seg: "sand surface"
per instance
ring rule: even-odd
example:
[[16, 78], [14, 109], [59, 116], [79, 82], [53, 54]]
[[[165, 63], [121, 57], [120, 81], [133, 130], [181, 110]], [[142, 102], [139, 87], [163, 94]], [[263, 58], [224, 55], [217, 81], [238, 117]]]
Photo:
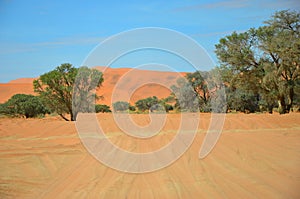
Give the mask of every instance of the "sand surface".
[[[292, 113], [287, 115], [249, 114], [231, 114], [227, 115], [222, 135], [212, 152], [204, 159], [198, 159], [199, 150], [210, 120], [210, 114], [202, 114], [197, 135], [192, 145], [183, 156], [170, 166], [155, 172], [143, 174], [131, 174], [116, 171], [100, 163], [90, 155], [80, 141], [73, 122], [66, 122], [56, 117], [49, 117], [41, 119], [20, 119], [0, 118], [0, 198], [106, 198], [110, 199], [135, 198], [168, 198], [172, 199], [177, 198], [268, 198], [300, 198], [300, 114]], [[142, 152], [149, 151], [163, 146], [170, 141], [176, 132], [180, 121], [180, 114], [169, 114], [161, 133], [148, 141], [131, 138], [121, 132], [114, 122], [112, 114], [99, 114], [98, 119], [105, 132], [115, 144], [125, 149]], [[150, 118], [146, 115], [132, 115], [134, 121], [142, 125], [146, 125]]]

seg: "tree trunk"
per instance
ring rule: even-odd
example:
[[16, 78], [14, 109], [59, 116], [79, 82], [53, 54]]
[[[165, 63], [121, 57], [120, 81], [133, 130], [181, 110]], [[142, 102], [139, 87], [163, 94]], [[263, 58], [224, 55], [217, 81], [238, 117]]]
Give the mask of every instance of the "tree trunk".
[[292, 87], [290, 88], [289, 89], [288, 98], [288, 102], [286, 111], [289, 112], [291, 109], [293, 104], [294, 92], [294, 88]]
[[268, 110], [269, 114], [272, 114], [273, 112], [273, 105], [268, 105]]
[[285, 114], [286, 112], [286, 107], [285, 100], [283, 95], [281, 95], [278, 100], [278, 110], [280, 114]]
[[71, 112], [71, 121], [76, 121], [76, 118], [78, 114], [77, 112], [72, 113], [74, 112]]
[[74, 121], [74, 116], [72, 111], [70, 114], [70, 120], [73, 121]]
[[66, 118], [63, 114], [59, 114], [65, 121], [69, 121], [70, 120]]

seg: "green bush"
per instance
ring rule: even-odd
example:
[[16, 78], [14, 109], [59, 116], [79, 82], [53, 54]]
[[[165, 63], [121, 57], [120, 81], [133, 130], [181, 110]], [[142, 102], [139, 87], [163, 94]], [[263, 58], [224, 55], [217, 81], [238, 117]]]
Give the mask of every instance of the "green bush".
[[133, 112], [137, 111], [136, 110], [136, 107], [131, 105], [129, 105], [129, 110]]
[[128, 102], [122, 101], [118, 101], [114, 103], [113, 104], [113, 108], [114, 112], [117, 112], [128, 111], [130, 107], [130, 104]]
[[149, 97], [144, 99], [138, 100], [135, 104], [136, 106], [139, 110], [140, 111], [144, 112], [148, 110], [150, 110], [152, 112], [157, 108], [159, 107], [157, 106], [159, 102], [158, 98], [155, 96], [152, 97]]
[[164, 104], [164, 105], [166, 112], [172, 111], [174, 109], [172, 105], [168, 104]]
[[8, 100], [8, 101], [3, 104], [0, 105], [0, 114], [2, 114], [12, 116], [25, 116], [26, 118], [30, 118], [35, 117], [49, 113], [49, 112], [46, 107], [42, 103], [40, 98], [36, 96], [23, 94], [17, 94], [13, 96]]
[[257, 95], [254, 92], [245, 90], [243, 89], [238, 89], [234, 90], [228, 89], [226, 95], [227, 95], [227, 99], [228, 109], [246, 113], [253, 113], [259, 111], [259, 99]]
[[110, 108], [111, 107], [107, 105], [97, 104], [96, 106], [95, 104], [95, 109], [96, 113], [102, 112], [101, 113], [111, 112]]
[[173, 110], [173, 106], [170, 104], [168, 104], [168, 99], [160, 99], [160, 100], [155, 96], [151, 97], [149, 97], [144, 99], [138, 100], [135, 104], [139, 111], [140, 112], [144, 112], [149, 110], [151, 112], [168, 112], [171, 110]]

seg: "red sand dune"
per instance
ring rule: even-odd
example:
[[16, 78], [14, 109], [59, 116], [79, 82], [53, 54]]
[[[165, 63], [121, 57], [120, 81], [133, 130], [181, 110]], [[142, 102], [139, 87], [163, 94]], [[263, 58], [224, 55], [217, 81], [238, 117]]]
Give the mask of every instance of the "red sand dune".
[[[95, 67], [104, 73], [104, 82], [101, 88], [96, 93], [105, 97], [97, 102], [103, 104], [111, 105], [111, 100], [112, 92], [114, 92], [116, 97], [114, 101], [117, 100], [121, 100], [128, 96], [128, 91], [132, 88], [137, 85], [144, 88], [137, 89], [129, 99], [132, 104], [136, 101], [143, 98], [152, 96], [156, 96], [159, 98], [164, 98], [169, 96], [170, 92], [169, 87], [177, 82], [175, 81], [179, 75], [183, 75], [186, 73], [164, 72], [144, 70], [133, 70], [129, 68], [122, 68], [118, 69], [99, 67]], [[34, 94], [32, 82], [35, 78], [20, 78], [22, 79], [13, 80], [7, 83], [0, 83], [0, 103], [7, 101], [11, 96], [18, 93], [27, 94]], [[119, 82], [121, 88], [114, 90], [115, 86]], [[152, 84], [142, 85], [144, 81], [153, 82]], [[126, 78], [123, 82], [121, 81], [124, 77]], [[162, 83], [164, 86], [155, 83]]]
[[16, 94], [34, 94], [33, 87], [32, 83], [0, 83], [0, 103], [4, 103], [6, 101], [11, 97]]

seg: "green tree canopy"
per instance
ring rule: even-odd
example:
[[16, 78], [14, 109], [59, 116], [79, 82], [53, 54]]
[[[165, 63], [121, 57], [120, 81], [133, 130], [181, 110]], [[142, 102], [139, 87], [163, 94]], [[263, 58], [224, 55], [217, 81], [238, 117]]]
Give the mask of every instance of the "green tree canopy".
[[72, 111], [75, 119], [78, 112], [87, 113], [95, 112], [96, 101], [101, 98], [102, 98], [102, 96], [98, 96], [96, 95], [96, 91], [101, 85], [104, 80], [103, 78], [103, 74], [99, 71], [95, 69], [91, 69], [87, 67], [79, 67], [77, 75], [75, 81], [73, 92], [73, 98]]
[[188, 79], [182, 78], [178, 78], [176, 84], [171, 86], [172, 93], [172, 97], [173, 95], [176, 101], [175, 106], [175, 108], [178, 110], [185, 112], [198, 112], [199, 110], [199, 99], [198, 95], [195, 90], [187, 80]]
[[200, 71], [197, 71], [193, 73], [188, 73], [186, 76], [186, 77], [188, 81], [199, 98], [200, 101], [201, 99], [201, 103], [206, 104], [208, 104], [209, 100], [209, 93], [208, 86], [202, 75]]
[[[66, 63], [60, 65], [53, 70], [40, 76], [38, 79], [33, 81], [34, 87], [34, 91], [39, 94], [44, 103], [50, 110], [58, 113], [65, 120], [69, 121], [69, 119], [65, 117], [65, 114], [70, 114], [70, 120], [74, 121], [79, 111], [90, 111], [88, 110], [84, 110], [85, 107], [81, 106], [80, 105], [88, 100], [91, 100], [91, 92], [100, 87], [103, 81], [103, 77], [101, 72], [95, 69], [90, 69], [86, 67], [81, 68], [79, 74], [79, 69], [74, 67], [70, 63]], [[95, 101], [95, 94], [94, 99]]]
[[221, 39], [216, 46], [216, 54], [222, 65], [221, 67], [229, 74], [230, 78], [228, 82], [230, 86], [233, 90], [237, 88], [243, 88], [245, 91], [250, 90], [255, 94], [259, 95], [270, 106], [277, 100], [280, 113], [288, 112], [293, 104], [295, 93], [295, 88], [299, 86], [299, 68], [300, 46], [300, 13], [291, 11], [286, 10], [275, 13], [270, 19], [264, 23], [267, 25], [257, 28], [253, 28], [243, 33], [234, 33]]
[[197, 71], [193, 73], [188, 73], [185, 78], [177, 79], [177, 85], [173, 85], [170, 89], [174, 92], [172, 96], [176, 99], [175, 109], [176, 108], [182, 111], [190, 111], [195, 112], [199, 111], [204, 112], [213, 112], [222, 113], [226, 112], [226, 99], [225, 92], [223, 84], [222, 79], [219, 75], [220, 71], [217, 69], [210, 70], [212, 71], [206, 72]]

